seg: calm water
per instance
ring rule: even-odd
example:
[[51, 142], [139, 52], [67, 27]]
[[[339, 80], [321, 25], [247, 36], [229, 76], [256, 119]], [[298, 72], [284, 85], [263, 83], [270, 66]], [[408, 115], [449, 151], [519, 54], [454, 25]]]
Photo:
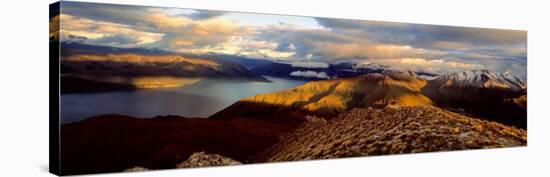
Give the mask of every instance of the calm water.
[[306, 83], [303, 81], [290, 80], [271, 77], [265, 77], [273, 82], [268, 83], [260, 82], [241, 82], [218, 80], [203, 80], [192, 85], [176, 88], [145, 89], [132, 91], [122, 91], [98, 93], [83, 93], [65, 94], [61, 95], [61, 122], [65, 123], [77, 121], [93, 116], [105, 114], [120, 114], [147, 118], [159, 115], [178, 115], [188, 117], [207, 117], [221, 110], [242, 98], [252, 96], [261, 93], [267, 93], [292, 87]]

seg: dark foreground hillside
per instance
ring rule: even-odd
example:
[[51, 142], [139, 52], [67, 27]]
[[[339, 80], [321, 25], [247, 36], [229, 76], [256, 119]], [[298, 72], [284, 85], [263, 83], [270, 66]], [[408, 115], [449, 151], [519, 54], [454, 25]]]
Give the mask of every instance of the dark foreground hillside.
[[431, 106], [418, 106], [414, 107], [389, 107], [380, 109], [360, 108], [345, 112], [334, 118], [327, 120], [313, 116], [307, 116], [304, 123], [297, 128], [260, 120], [244, 118], [236, 118], [217, 120], [196, 118], [194, 119], [172, 116], [147, 119], [115, 115], [101, 116], [62, 126], [62, 144], [61, 153], [63, 174], [77, 174], [107, 172], [134, 171], [153, 169], [182, 168], [253, 163], [336, 158], [362, 156], [474, 149], [525, 146], [527, 139], [526, 131], [502, 124], [464, 116]]
[[283, 126], [250, 119], [235, 118], [226, 120], [210, 120], [202, 118], [187, 118], [176, 116], [157, 117], [149, 119], [115, 115], [107, 115], [90, 118], [83, 121], [61, 126], [61, 167], [63, 175], [76, 174], [111, 172], [120, 172], [135, 167], [142, 167], [150, 169], [163, 169], [176, 168], [178, 164], [182, 163], [193, 153], [202, 151], [213, 154], [220, 154], [239, 161], [245, 161], [251, 156], [259, 153], [279, 141], [279, 136], [284, 132], [288, 132], [291, 128]]

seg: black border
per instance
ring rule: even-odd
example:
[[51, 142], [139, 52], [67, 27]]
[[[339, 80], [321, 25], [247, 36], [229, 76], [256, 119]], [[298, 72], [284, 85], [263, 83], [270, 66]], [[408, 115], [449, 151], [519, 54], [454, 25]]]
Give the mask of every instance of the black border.
[[[59, 30], [55, 31], [57, 37], [52, 38], [50, 35], [49, 44], [49, 172], [56, 175], [60, 175], [60, 152], [59, 119], [59, 102], [60, 104], [59, 95], [59, 80], [60, 76], [59, 69], [59, 53], [60, 51]], [[49, 19], [50, 19], [60, 14], [60, 1], [49, 5]]]

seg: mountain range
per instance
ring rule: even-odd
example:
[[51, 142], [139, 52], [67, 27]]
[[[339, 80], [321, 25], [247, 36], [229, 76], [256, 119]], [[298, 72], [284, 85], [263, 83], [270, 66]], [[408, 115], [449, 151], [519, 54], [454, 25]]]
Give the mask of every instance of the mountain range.
[[[474, 71], [444, 75], [432, 80], [426, 80], [417, 76], [415, 72], [409, 71], [396, 71], [386, 70], [381, 73], [373, 73], [352, 78], [347, 78], [313, 81], [300, 86], [272, 93], [255, 95], [241, 100], [212, 116], [215, 119], [227, 117], [242, 117], [259, 118], [265, 120], [294, 124], [300, 124], [306, 115], [314, 115], [322, 117], [332, 117], [342, 112], [357, 108], [363, 108], [370, 107], [377, 108], [428, 105], [441, 107], [453, 111], [522, 128], [526, 128], [526, 84], [519, 79], [510, 79], [501, 74], [493, 74], [487, 71]], [[469, 77], [457, 77], [459, 76], [471, 76]]]
[[62, 43], [61, 58], [60, 66], [61, 70], [62, 93], [94, 91], [104, 91], [124, 89], [135, 89], [141, 87], [131, 82], [137, 78], [146, 77], [172, 77], [176, 79], [187, 78], [209, 78], [243, 80], [266, 82], [270, 82], [260, 75], [253, 73], [245, 67], [239, 64], [225, 60], [217, 60], [205, 58], [194, 58], [158, 50], [151, 49], [129, 48], [120, 48], [68, 43]]
[[62, 86], [74, 91], [85, 91], [101, 88], [105, 91], [121, 89], [138, 89], [140, 84], [113, 81], [105, 78], [146, 78], [144, 82], [170, 76], [168, 83], [191, 84], [201, 77], [223, 78], [227, 79], [242, 78], [254, 81], [263, 81], [262, 75], [278, 76], [287, 78], [307, 80], [305, 84], [279, 91], [251, 96], [238, 101], [207, 118], [189, 118], [173, 115], [142, 118], [120, 115], [100, 115], [79, 121], [61, 125], [61, 164], [62, 174], [69, 175], [90, 173], [197, 167], [208, 165], [229, 165], [296, 160], [322, 159], [370, 155], [379, 155], [488, 148], [526, 146], [527, 142], [527, 82], [507, 73], [495, 73], [485, 70], [477, 70], [437, 75], [421, 72], [391, 70], [382, 66], [362, 66], [349, 63], [332, 64], [302, 63], [297, 64], [237, 58], [233, 62], [211, 56], [185, 56], [156, 50], [105, 48], [96, 48], [99, 52], [89, 52], [86, 46], [77, 45], [62, 52]]
[[[486, 148], [526, 146], [526, 84], [518, 79], [511, 79], [505, 74], [494, 74], [487, 71], [476, 71], [444, 75], [432, 80], [423, 79], [412, 71], [385, 71], [355, 77], [313, 81], [296, 87], [272, 93], [262, 94], [242, 99], [208, 118], [188, 118], [177, 116], [161, 116], [147, 119], [118, 115], [102, 115], [76, 122], [62, 125], [61, 130], [62, 169], [64, 174], [74, 174], [176, 168], [182, 166], [195, 166], [189, 162], [198, 162], [216, 165], [246, 164], [250, 163], [333, 158], [366, 155], [376, 155]], [[203, 152], [211, 155], [189, 158], [193, 154]], [[215, 159], [222, 159], [225, 163], [218, 163]]]
[[[267, 76], [308, 81], [355, 77], [371, 73], [380, 73], [389, 67], [380, 65], [348, 62], [330, 63], [323, 63], [307, 61], [293, 62], [247, 58], [235, 56], [208, 54], [197, 55], [176, 53], [154, 48], [126, 48], [91, 45], [74, 42], [61, 42], [61, 66], [62, 93], [81, 92], [92, 92], [118, 90], [129, 90], [142, 88], [131, 81], [135, 78], [144, 77], [205, 78], [209, 78], [269, 82], [262, 76]], [[434, 77], [438, 74], [423, 72], [416, 72], [419, 76]]]
[[356, 67], [355, 68], [356, 64], [348, 63], [326, 64], [322, 65], [314, 65], [317, 63], [307, 62], [303, 62], [299, 64], [286, 63], [282, 62], [274, 62], [267, 65], [252, 68], [251, 71], [262, 75], [285, 78], [304, 80], [321, 80], [333, 78], [342, 78], [353, 77], [370, 73], [379, 72], [383, 70], [382, 68], [374, 67]]

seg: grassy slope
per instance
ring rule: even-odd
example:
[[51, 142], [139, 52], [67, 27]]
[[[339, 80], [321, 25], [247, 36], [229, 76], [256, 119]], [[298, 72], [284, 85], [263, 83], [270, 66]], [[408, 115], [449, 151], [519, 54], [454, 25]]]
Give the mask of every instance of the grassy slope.
[[471, 149], [525, 146], [527, 139], [526, 131], [497, 123], [464, 116], [431, 106], [420, 106], [416, 107], [389, 108], [379, 109], [355, 109], [349, 112], [341, 114], [336, 118], [324, 123], [311, 123], [305, 124], [268, 150], [256, 157], [257, 162], [289, 161], [315, 159], [323, 159], [371, 155], [381, 155], [426, 152]]

